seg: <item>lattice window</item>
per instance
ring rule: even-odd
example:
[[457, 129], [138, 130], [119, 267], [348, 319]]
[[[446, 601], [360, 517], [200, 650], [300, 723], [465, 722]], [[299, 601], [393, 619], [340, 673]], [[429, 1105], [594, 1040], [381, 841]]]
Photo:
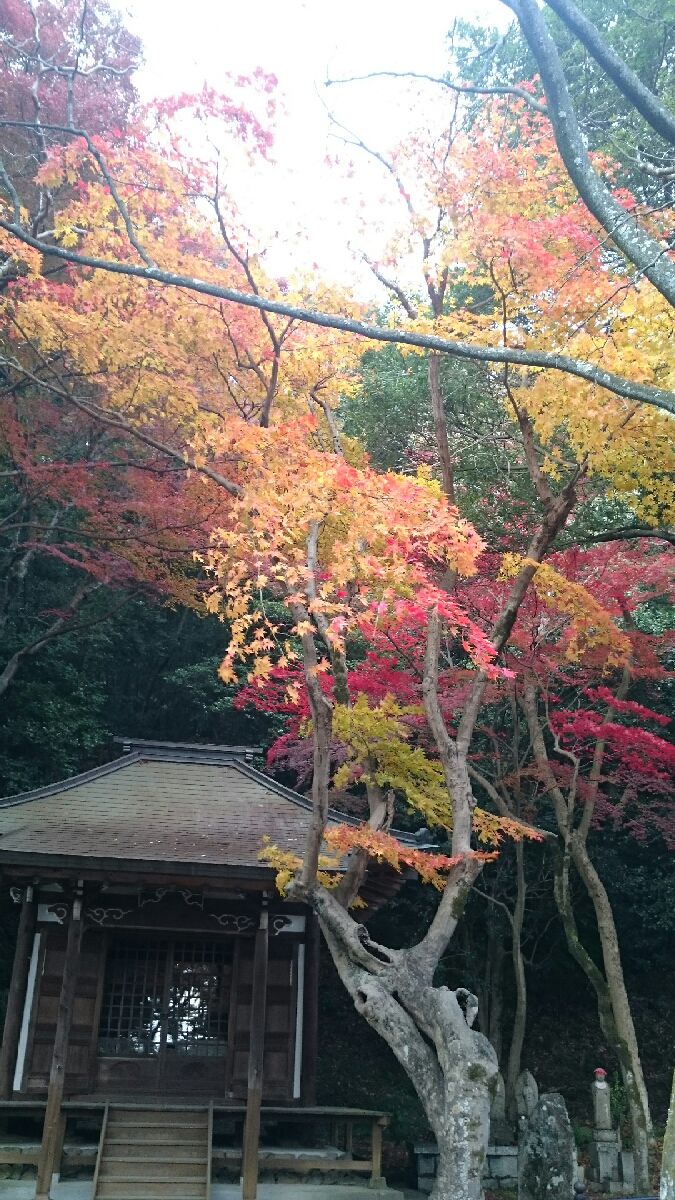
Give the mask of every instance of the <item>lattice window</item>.
[[114, 943], [108, 956], [99, 1035], [99, 1050], [100, 1054], [124, 1057], [159, 1054], [162, 1037], [163, 1007], [167, 962], [167, 946], [160, 943], [149, 944], [132, 943]]
[[232, 973], [233, 947], [229, 942], [187, 941], [141, 943], [130, 940], [114, 943], [108, 956], [99, 1030], [99, 1055], [120, 1057], [152, 1056], [163, 1052], [196, 1057], [224, 1057], [227, 1051], [228, 1011]]
[[167, 1047], [181, 1054], [204, 1056], [225, 1056], [227, 1048], [227, 1014], [232, 957], [232, 946], [221, 942], [183, 942], [173, 944], [167, 1023]]

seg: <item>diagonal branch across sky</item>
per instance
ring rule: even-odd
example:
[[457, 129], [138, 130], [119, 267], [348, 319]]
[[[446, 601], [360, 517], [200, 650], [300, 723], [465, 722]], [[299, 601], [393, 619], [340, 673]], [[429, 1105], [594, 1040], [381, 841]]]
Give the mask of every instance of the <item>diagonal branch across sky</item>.
[[203, 280], [154, 267], [143, 266], [118, 260], [94, 257], [44, 241], [33, 236], [20, 225], [0, 218], [0, 227], [20, 242], [60, 260], [86, 268], [135, 278], [214, 297], [230, 303], [284, 316], [313, 325], [357, 335], [369, 340], [426, 349], [457, 358], [488, 363], [509, 364], [526, 368], [542, 368], [572, 375], [626, 399], [636, 401], [675, 414], [675, 392], [628, 379], [588, 362], [553, 352], [497, 346], [486, 346], [372, 324], [339, 315], [292, 305], [251, 293], [243, 292]]

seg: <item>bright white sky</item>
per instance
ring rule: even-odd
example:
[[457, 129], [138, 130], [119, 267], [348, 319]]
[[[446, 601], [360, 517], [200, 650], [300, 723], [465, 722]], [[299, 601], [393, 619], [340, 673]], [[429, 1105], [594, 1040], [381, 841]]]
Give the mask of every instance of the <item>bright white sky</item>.
[[[397, 81], [382, 80], [325, 89], [324, 80], [383, 70], [408, 70], [437, 75], [447, 66], [446, 37], [455, 17], [470, 18], [505, 27], [510, 13], [496, 0], [323, 0], [193, 0], [126, 0], [131, 25], [144, 42], [146, 62], [139, 80], [146, 97], [198, 90], [205, 81], [227, 92], [229, 74], [248, 74], [257, 66], [277, 75], [286, 112], [277, 124], [273, 196], [250, 183], [245, 206], [273, 249], [271, 265], [275, 271], [290, 272], [302, 256], [307, 267], [314, 261], [345, 283], [353, 271], [346, 244], [356, 236], [337, 194], [338, 185], [325, 164], [326, 152], [338, 153], [342, 147], [329, 137], [329, 123], [325, 105], [366, 141], [382, 150], [396, 141], [411, 123], [409, 99]], [[306, 252], [299, 251], [296, 239], [299, 229], [306, 231]], [[289, 244], [294, 246], [292, 264], [290, 258]]]

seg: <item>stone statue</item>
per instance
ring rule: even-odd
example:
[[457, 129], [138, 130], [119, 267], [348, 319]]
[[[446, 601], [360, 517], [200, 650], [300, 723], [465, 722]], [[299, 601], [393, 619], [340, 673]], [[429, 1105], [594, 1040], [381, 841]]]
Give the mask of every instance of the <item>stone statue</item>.
[[632, 1188], [634, 1183], [634, 1165], [632, 1152], [622, 1150], [619, 1130], [613, 1128], [611, 1110], [611, 1094], [607, 1079], [607, 1072], [602, 1068], [597, 1068], [594, 1073], [594, 1078], [591, 1088], [594, 1124], [590, 1149], [590, 1175], [592, 1180], [601, 1185], [603, 1189], [611, 1194], [622, 1193]]
[[610, 1091], [606, 1076], [606, 1071], [602, 1068], [597, 1068], [594, 1073], [594, 1081], [592, 1085], [592, 1090], [594, 1121], [594, 1127], [598, 1130], [612, 1130]]
[[534, 1111], [539, 1099], [539, 1093], [536, 1081], [529, 1070], [524, 1070], [518, 1077], [515, 1088], [516, 1107], [519, 1124], [524, 1120], [528, 1120]]
[[506, 1098], [504, 1078], [500, 1071], [495, 1080], [490, 1113], [490, 1128], [489, 1141], [492, 1146], [510, 1145], [513, 1141], [513, 1131], [507, 1119], [506, 1112]]

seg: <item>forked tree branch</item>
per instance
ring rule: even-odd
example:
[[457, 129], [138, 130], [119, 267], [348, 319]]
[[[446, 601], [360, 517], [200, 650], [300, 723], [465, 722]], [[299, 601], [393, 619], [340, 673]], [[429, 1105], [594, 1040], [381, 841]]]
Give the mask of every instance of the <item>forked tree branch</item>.
[[622, 540], [632, 540], [644, 538], [653, 538], [665, 541], [675, 546], [675, 529], [669, 528], [652, 528], [645, 526], [633, 525], [594, 534], [590, 534], [581, 540], [595, 543]]
[[114, 414], [98, 405], [93, 401], [86, 401], [77, 396], [73, 391], [45, 380], [14, 360], [0, 358], [0, 361], [11, 367], [40, 388], [63, 399], [102, 425], [122, 430], [134, 439], [179, 463], [185, 468], [207, 477], [233, 497], [240, 497], [241, 488], [218, 472], [184, 452], [163, 442], [133, 425], [118, 414]]
[[[121, 606], [116, 606], [111, 612], [92, 620], [74, 625], [70, 624], [72, 618], [86, 600], [103, 585], [98, 581], [89, 580], [78, 586], [65, 607], [48, 628], [36, 638], [19, 649], [10, 657], [0, 675], [0, 696], [6, 692], [22, 664], [27, 660], [35, 657], [46, 646], [59, 637], [86, 629], [107, 619]], [[127, 602], [128, 597], [124, 597], [123, 605]]]

